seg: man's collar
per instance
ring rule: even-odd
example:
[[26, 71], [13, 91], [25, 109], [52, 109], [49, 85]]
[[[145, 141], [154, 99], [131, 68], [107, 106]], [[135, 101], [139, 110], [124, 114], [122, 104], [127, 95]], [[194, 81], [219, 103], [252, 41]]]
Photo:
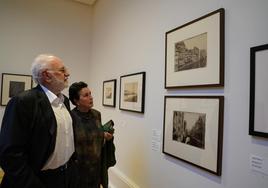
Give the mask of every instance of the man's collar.
[[59, 104], [64, 102], [64, 97], [62, 93], [61, 92], [58, 96], [56, 95], [44, 86], [42, 85], [40, 85], [44, 92], [47, 96], [49, 100], [50, 103], [53, 104], [51, 103]]

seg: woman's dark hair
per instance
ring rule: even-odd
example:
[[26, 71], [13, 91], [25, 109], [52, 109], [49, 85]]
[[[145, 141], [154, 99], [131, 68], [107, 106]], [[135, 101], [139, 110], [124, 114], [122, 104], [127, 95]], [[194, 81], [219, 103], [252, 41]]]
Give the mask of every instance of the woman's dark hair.
[[76, 105], [75, 100], [79, 100], [79, 94], [80, 90], [88, 86], [85, 82], [79, 81], [81, 82], [76, 82], [72, 84], [69, 88], [69, 98], [73, 105]]

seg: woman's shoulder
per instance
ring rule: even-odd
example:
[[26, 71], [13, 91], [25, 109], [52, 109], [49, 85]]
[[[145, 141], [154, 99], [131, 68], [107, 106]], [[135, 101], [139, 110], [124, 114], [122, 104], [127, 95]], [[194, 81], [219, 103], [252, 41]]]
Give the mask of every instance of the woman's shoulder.
[[94, 114], [101, 114], [100, 111], [99, 111], [95, 109], [91, 109], [91, 112]]
[[91, 109], [91, 113], [94, 114], [92, 115], [98, 119], [102, 118], [101, 117], [101, 115], [100, 111], [99, 111], [95, 109]]

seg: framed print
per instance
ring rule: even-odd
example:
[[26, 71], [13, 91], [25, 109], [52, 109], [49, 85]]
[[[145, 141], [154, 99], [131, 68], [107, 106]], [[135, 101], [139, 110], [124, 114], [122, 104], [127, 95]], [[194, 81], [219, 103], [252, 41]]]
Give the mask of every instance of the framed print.
[[145, 72], [140, 72], [138, 73], [126, 75], [120, 77], [120, 101], [119, 108], [122, 110], [132, 111], [135, 112], [144, 113], [145, 90], [145, 76], [146, 76]]
[[206, 15], [169, 31], [165, 34], [165, 89], [175, 88], [198, 87], [209, 87], [224, 86], [224, 9], [220, 9]]
[[224, 96], [165, 96], [164, 105], [163, 147], [163, 153], [171, 156], [191, 164], [219, 176], [221, 175], [222, 144], [223, 130], [223, 114]]
[[1, 104], [2, 106], [6, 106], [11, 97], [12, 97], [20, 93], [21, 92], [32, 88], [32, 76], [30, 75], [12, 74], [6, 73], [2, 73], [2, 77], [1, 94]]
[[268, 138], [268, 115], [267, 117], [268, 105], [267, 97], [268, 95], [268, 86], [267, 84], [268, 76], [267, 72], [268, 68], [268, 61], [267, 63], [268, 55], [268, 44], [263, 45], [250, 48], [250, 103], [249, 126], [249, 134], [251, 135], [264, 137]]
[[107, 106], [114, 107], [116, 106], [116, 79], [111, 80], [105, 81], [103, 83], [103, 106]]

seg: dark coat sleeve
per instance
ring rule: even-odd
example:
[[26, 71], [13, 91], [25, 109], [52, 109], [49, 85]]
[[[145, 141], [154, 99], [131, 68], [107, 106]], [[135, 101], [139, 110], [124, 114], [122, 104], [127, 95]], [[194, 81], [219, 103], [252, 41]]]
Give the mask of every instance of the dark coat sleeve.
[[102, 161], [101, 166], [101, 183], [103, 187], [104, 188], [108, 188], [108, 181], [109, 183], [108, 176], [108, 168], [114, 166], [116, 163], [115, 150], [115, 146], [113, 141], [114, 139], [113, 137], [111, 140], [107, 141], [102, 149], [101, 160]]
[[[43, 146], [46, 148], [38, 150], [37, 147], [37, 143], [32, 143], [33, 139], [37, 139], [37, 135], [44, 130], [41, 126], [39, 131], [36, 130], [35, 124], [38, 124], [34, 118], [36, 112], [33, 111], [37, 109], [33, 105], [34, 103], [29, 100], [26, 100], [22, 97], [13, 97], [8, 104], [2, 121], [2, 125], [0, 135], [0, 165], [5, 173], [1, 186], [1, 188], [15, 187], [26, 188], [46, 188], [41, 182], [37, 175], [39, 169], [48, 155], [46, 145]], [[39, 144], [43, 144], [42, 138], [48, 136], [43, 133], [43, 136], [39, 136], [40, 142]], [[42, 124], [42, 120], [41, 119], [39, 123]], [[41, 154], [35, 154], [39, 152]], [[46, 153], [46, 156], [43, 154]]]

